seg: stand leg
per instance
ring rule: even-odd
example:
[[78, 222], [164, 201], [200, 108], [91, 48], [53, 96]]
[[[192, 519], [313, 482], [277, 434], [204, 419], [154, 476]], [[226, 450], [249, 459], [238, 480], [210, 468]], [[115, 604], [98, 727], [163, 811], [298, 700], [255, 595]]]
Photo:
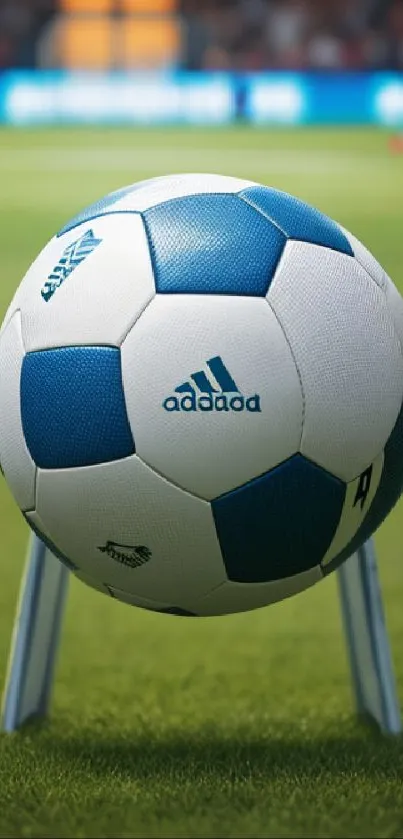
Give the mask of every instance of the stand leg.
[[384, 617], [380, 585], [373, 541], [370, 540], [338, 570], [343, 620], [352, 678], [353, 689], [358, 713], [370, 715], [377, 722], [384, 733], [397, 734], [402, 730], [399, 705], [396, 688], [389, 642]]
[[30, 718], [46, 716], [48, 710], [54, 674], [55, 661], [58, 647], [68, 581], [68, 570], [47, 550], [45, 546], [36, 536], [31, 536], [26, 569], [21, 589], [17, 616], [14, 627], [10, 658], [3, 703], [1, 728], [8, 732], [14, 731]]

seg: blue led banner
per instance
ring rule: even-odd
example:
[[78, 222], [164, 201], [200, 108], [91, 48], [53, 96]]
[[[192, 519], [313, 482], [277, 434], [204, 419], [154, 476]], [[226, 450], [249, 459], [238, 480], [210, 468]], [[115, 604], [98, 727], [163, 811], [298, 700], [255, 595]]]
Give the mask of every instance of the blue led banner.
[[104, 124], [155, 125], [162, 124], [227, 125], [239, 119], [258, 125], [345, 124], [380, 125], [403, 128], [403, 73], [262, 73], [243, 75], [216, 73], [120, 74], [75, 74], [49, 71], [27, 72], [13, 71], [0, 74], [0, 122], [11, 125], [77, 124], [100, 125]]

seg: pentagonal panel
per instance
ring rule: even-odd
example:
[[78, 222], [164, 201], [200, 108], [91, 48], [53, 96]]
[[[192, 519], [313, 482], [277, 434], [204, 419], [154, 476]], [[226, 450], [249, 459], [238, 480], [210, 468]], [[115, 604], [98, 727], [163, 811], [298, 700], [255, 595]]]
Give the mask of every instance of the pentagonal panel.
[[274, 466], [299, 449], [302, 425], [302, 397], [297, 373], [290, 350], [275, 316], [264, 299], [186, 295], [157, 295], [122, 344], [122, 369], [127, 408], [137, 452], [147, 463], [176, 484], [204, 498], [213, 498], [242, 484]]
[[29, 453], [23, 432], [21, 417], [20, 396], [20, 381], [21, 369], [24, 357], [24, 349], [21, 331], [21, 314], [18, 310], [11, 318], [0, 337], [0, 462], [8, 484], [18, 504], [23, 511], [34, 507], [36, 467]]
[[83, 466], [121, 459], [134, 453], [134, 443], [128, 422], [121, 375], [120, 350], [115, 347], [84, 347], [74, 346], [27, 353], [24, 358], [21, 373], [21, 415], [24, 434], [29, 451], [37, 466], [49, 469]]
[[347, 482], [363, 472], [384, 447], [398, 416], [403, 396], [403, 359], [394, 324], [383, 292], [356, 260], [324, 248], [297, 242], [289, 242], [268, 295], [268, 300], [283, 328], [291, 347], [301, 377], [305, 409], [301, 452]]
[[287, 193], [264, 186], [258, 185], [247, 188], [239, 196], [247, 203], [254, 207], [263, 215], [279, 227], [289, 239], [294, 239], [315, 244], [348, 254], [352, 256], [352, 249], [350, 243], [339, 226], [331, 219], [315, 208]]
[[194, 605], [198, 615], [202, 616], [227, 614], [260, 608], [292, 596], [306, 589], [322, 579], [322, 573], [319, 567], [314, 567], [309, 570], [288, 578], [267, 583], [256, 584], [238, 583], [228, 581], [206, 595]]
[[284, 234], [271, 222], [235, 195], [208, 194], [177, 199], [150, 209], [143, 216], [150, 244], [157, 293], [175, 293], [260, 296], [264, 297], [274, 274], [286, 241]]
[[38, 471], [36, 507], [48, 534], [60, 551], [78, 565], [83, 573], [108, 586], [159, 602], [186, 608], [189, 599], [203, 594], [225, 580], [225, 571], [215, 530], [210, 505], [170, 484], [134, 456], [118, 462], [70, 470]]
[[296, 455], [274, 469], [243, 486], [214, 500], [212, 506], [215, 523], [228, 578], [234, 582], [253, 583], [269, 582], [298, 574], [318, 565], [325, 555], [333, 539], [340, 520], [345, 494], [345, 485], [340, 481], [300, 455]]
[[226, 176], [205, 174], [177, 174], [145, 180], [128, 186], [107, 195], [85, 209], [63, 227], [58, 235], [62, 235], [80, 225], [103, 215], [128, 212], [141, 212], [170, 200], [186, 196], [207, 193], [235, 193], [251, 185], [254, 182]]
[[102, 218], [51, 241], [31, 267], [16, 294], [16, 306], [21, 309], [23, 338], [26, 351], [76, 344], [119, 344], [127, 331], [154, 295], [155, 289], [147, 241], [141, 217], [136, 215], [120, 215], [109, 218]]

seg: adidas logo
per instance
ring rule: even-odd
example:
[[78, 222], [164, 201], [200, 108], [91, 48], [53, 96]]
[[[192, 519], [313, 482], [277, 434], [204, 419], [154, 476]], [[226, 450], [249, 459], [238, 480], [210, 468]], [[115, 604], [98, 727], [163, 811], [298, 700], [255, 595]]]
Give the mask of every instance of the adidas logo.
[[67, 246], [62, 255], [58, 263], [48, 277], [41, 291], [41, 295], [45, 302], [49, 301], [55, 292], [74, 270], [101, 244], [102, 240], [95, 238], [93, 231], [89, 230], [79, 239]]
[[189, 380], [175, 388], [175, 395], [170, 396], [163, 401], [163, 408], [168, 412], [194, 412], [198, 411], [209, 412], [213, 411], [222, 412], [232, 411], [237, 412], [261, 412], [260, 395], [255, 395], [247, 397], [243, 396], [219, 355], [207, 361], [208, 372], [200, 371], [192, 373]]

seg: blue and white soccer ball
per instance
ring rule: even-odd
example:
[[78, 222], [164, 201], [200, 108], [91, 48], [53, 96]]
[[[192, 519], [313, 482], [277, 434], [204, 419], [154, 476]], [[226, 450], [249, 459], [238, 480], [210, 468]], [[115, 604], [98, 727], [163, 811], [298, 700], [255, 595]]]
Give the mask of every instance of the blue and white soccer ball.
[[82, 581], [124, 602], [151, 609], [183, 614], [213, 615], [257, 608], [303, 590], [336, 568], [377, 528], [400, 496], [403, 482], [403, 301], [394, 285], [364, 246], [335, 222], [289, 195], [246, 181], [213, 175], [183, 175], [153, 179], [115, 192], [82, 212], [53, 238], [28, 271], [7, 312], [0, 336], [0, 458], [7, 482], [29, 524]]

